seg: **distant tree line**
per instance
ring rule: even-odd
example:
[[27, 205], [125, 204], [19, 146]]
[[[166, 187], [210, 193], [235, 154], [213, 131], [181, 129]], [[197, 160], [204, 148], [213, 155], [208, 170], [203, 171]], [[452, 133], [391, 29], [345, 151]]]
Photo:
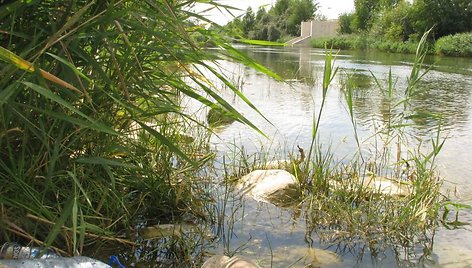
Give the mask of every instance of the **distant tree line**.
[[242, 18], [238, 17], [226, 25], [225, 29], [229, 30], [233, 35], [237, 35], [245, 38], [272, 41], [276, 41], [284, 37], [291, 36], [296, 36], [300, 35], [300, 26], [302, 21], [306, 21], [314, 18], [317, 10], [318, 10], [318, 3], [312, 0], [277, 0], [274, 6], [266, 10], [266, 7], [260, 7], [256, 13], [249, 7], [246, 13]]
[[355, 12], [343, 14], [339, 17], [339, 30], [341, 34], [362, 33], [367, 33], [381, 37], [385, 40], [398, 41], [417, 41], [422, 34], [429, 29], [433, 27], [431, 37], [436, 40], [443, 36], [472, 31], [472, 0], [415, 0], [411, 3], [405, 0], [355, 0]]

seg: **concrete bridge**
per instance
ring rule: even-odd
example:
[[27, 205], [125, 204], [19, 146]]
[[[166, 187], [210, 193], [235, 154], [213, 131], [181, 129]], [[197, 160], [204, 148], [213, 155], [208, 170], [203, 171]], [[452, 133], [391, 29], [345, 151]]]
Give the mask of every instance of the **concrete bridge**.
[[310, 40], [314, 38], [327, 37], [337, 36], [338, 24], [338, 20], [334, 20], [320, 21], [310, 20], [312, 21], [302, 22], [301, 25], [301, 36], [293, 39], [287, 42], [288, 45], [297, 46], [309, 46]]

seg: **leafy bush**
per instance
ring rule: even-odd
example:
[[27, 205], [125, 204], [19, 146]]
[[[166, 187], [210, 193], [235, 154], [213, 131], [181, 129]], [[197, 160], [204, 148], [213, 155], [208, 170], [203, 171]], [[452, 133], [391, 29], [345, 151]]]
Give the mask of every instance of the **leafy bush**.
[[368, 41], [368, 37], [364, 36], [356, 35], [339, 35], [339, 36], [324, 38], [319, 38], [311, 40], [312, 47], [321, 48], [327, 47], [337, 49], [363, 49], [367, 48]]
[[435, 45], [435, 50], [437, 54], [451, 56], [455, 56], [472, 57], [472, 33], [462, 33], [460, 34], [450, 35], [442, 37], [443, 38], [438, 39]]
[[338, 31], [339, 34], [349, 34], [353, 33], [352, 25], [354, 17], [355, 16], [351, 13], [343, 13], [345, 14], [341, 14], [338, 19], [339, 26]]
[[417, 45], [416, 44], [412, 42], [390, 41], [381, 41], [383, 40], [372, 43], [370, 47], [382, 51], [394, 53], [400, 53], [415, 54]]
[[[401, 2], [393, 8], [386, 8], [381, 11], [375, 18], [370, 32], [372, 35], [377, 36], [383, 40], [390, 41], [408, 41], [409, 36], [412, 32], [412, 28], [409, 13], [409, 5], [405, 2]], [[418, 40], [414, 40], [415, 42]]]
[[326, 38], [321, 38], [313, 39], [311, 42], [312, 47], [321, 48], [327, 47], [337, 49], [349, 49], [358, 50], [371, 49], [395, 53], [408, 53], [412, 54], [416, 53], [416, 49], [417, 45], [413, 42], [390, 41], [381, 39], [379, 40], [373, 37], [366, 35], [342, 35], [334, 37]]

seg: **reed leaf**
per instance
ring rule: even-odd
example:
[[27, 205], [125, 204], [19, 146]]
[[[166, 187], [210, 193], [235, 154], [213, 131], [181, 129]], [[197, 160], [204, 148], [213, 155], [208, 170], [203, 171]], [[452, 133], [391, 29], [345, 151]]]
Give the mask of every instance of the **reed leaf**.
[[[12, 52], [0, 46], [0, 59], [15, 66], [20, 69], [29, 72], [35, 72], [36, 69], [34, 67], [31, 63], [23, 59]], [[39, 72], [42, 77], [50, 81], [59, 85], [77, 92], [82, 93], [81, 91], [72, 85], [56, 76], [41, 69], [39, 69]]]

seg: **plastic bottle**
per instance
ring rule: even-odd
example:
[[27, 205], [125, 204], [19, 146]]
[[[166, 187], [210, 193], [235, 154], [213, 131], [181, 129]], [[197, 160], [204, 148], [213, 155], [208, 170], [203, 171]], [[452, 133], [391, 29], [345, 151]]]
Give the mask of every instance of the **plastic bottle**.
[[4, 243], [0, 250], [0, 259], [38, 259], [36, 258], [44, 259], [57, 258], [61, 256], [53, 250], [48, 248], [38, 247], [32, 247], [22, 246], [16, 243], [6, 242], [8, 243]]
[[73, 257], [69, 258], [63, 257], [59, 257], [47, 259], [16, 259], [0, 260], [0, 268], [110, 268], [112, 267], [100, 261], [88, 257], [80, 256], [78, 257]]

